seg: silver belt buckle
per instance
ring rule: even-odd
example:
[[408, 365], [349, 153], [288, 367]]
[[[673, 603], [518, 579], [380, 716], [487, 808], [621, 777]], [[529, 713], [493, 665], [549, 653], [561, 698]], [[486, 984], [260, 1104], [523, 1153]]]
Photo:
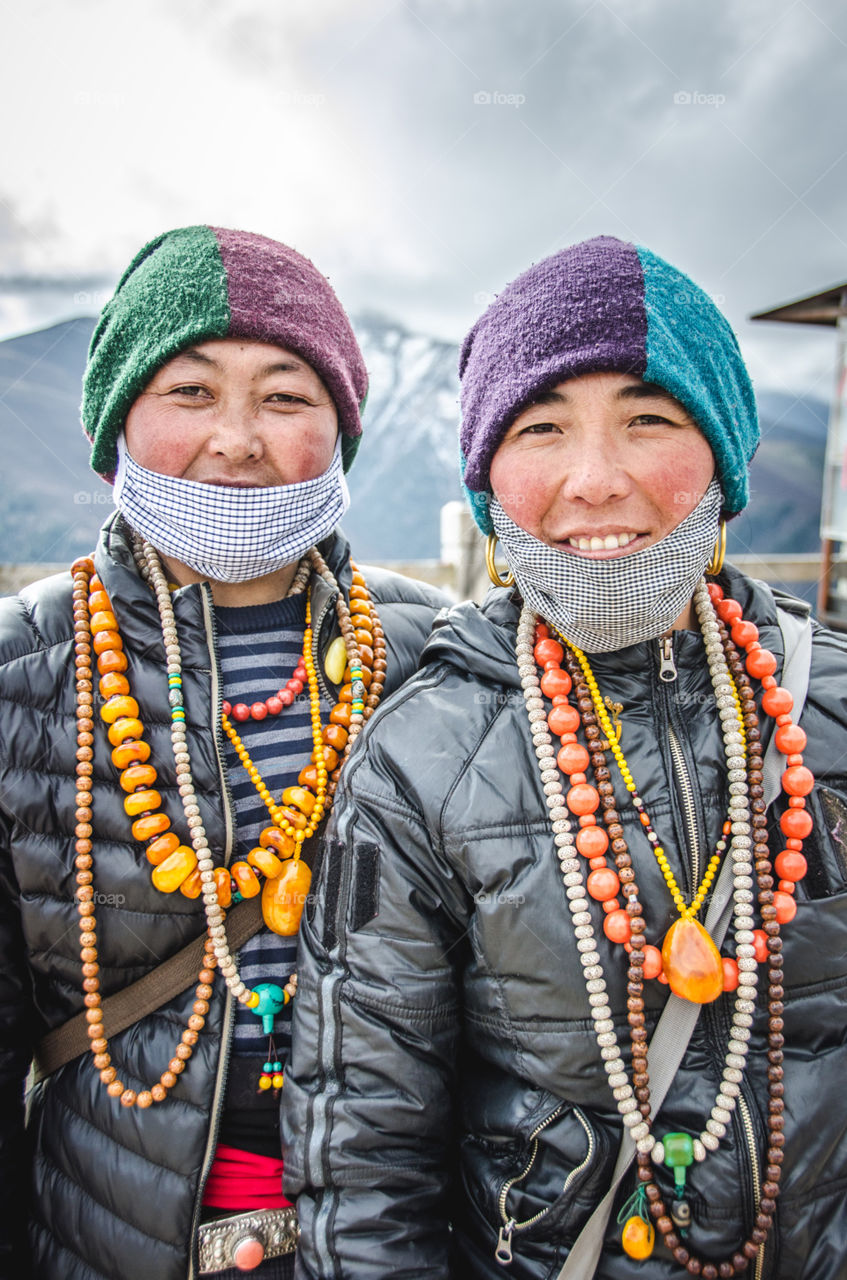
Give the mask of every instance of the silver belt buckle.
[[247, 1272], [254, 1270], [262, 1261], [296, 1251], [299, 1234], [296, 1211], [292, 1206], [280, 1209], [257, 1210], [201, 1224], [198, 1233], [199, 1275], [209, 1275], [231, 1268]]

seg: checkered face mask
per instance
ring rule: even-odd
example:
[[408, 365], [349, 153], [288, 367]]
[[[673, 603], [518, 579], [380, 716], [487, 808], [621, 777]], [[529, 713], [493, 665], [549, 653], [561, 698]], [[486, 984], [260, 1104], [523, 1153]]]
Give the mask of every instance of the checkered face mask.
[[606, 560], [593, 560], [558, 550], [533, 537], [511, 520], [495, 497], [490, 507], [493, 526], [523, 598], [535, 612], [559, 629], [567, 639], [588, 653], [611, 652], [664, 634], [688, 604], [714, 550], [724, 498], [719, 481], [714, 478], [696, 508], [662, 540], [635, 553]]
[[349, 492], [343, 472], [340, 439], [328, 469], [322, 475], [306, 481], [275, 487], [243, 488], [194, 482], [149, 471], [131, 459], [122, 434], [118, 442], [119, 463], [114, 486], [114, 501], [128, 523], [160, 552], [187, 565], [202, 576], [219, 582], [241, 583], [263, 576], [298, 560], [304, 552], [334, 530], [350, 504]]

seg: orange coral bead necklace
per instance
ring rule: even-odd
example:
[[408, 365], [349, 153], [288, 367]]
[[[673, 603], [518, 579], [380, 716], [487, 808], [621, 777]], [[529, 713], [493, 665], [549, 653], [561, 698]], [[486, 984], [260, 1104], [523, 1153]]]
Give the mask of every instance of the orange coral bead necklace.
[[[567, 699], [574, 681], [582, 680], [581, 698], [590, 697], [595, 717], [603, 732], [682, 920], [694, 921], [714, 879], [730, 833], [731, 821], [725, 822], [716, 850], [689, 905], [684, 901], [624, 757], [586, 655], [563, 638], [553, 639], [544, 623], [536, 626], [535, 658], [544, 671], [540, 688], [553, 696], [555, 703], [548, 718], [548, 727], [563, 743], [556, 762], [574, 784], [569, 795], [569, 807], [581, 824], [576, 846], [590, 861], [589, 894], [604, 907], [604, 931], [610, 940], [628, 946], [631, 934], [629, 918], [616, 897], [621, 887], [617, 874], [606, 866], [604, 855], [609, 846], [609, 836], [591, 815], [600, 802], [600, 795], [584, 778], [581, 771], [589, 766], [589, 751], [577, 742], [574, 730], [580, 718]], [[805, 799], [796, 794], [796, 786], [809, 786], [810, 771], [793, 772], [803, 768], [799, 750], [805, 743], [805, 733], [790, 721], [790, 693], [776, 686], [770, 655], [753, 661], [765, 669], [763, 707], [780, 717], [778, 747], [791, 758], [782, 782], [790, 803], [781, 823], [787, 846], [777, 857], [776, 868], [780, 879], [775, 900], [778, 920], [784, 924], [796, 912], [795, 886], [806, 873], [806, 861], [802, 854], [802, 839], [811, 829], [811, 819], [805, 811]], [[734, 703], [736, 725], [728, 713], [726, 722], [740, 734], [735, 756], [727, 756], [730, 786], [739, 789], [743, 783], [742, 769], [746, 767], [745, 727], [737, 687], [730, 671], [718, 694], [725, 709]], [[709, 1000], [738, 986], [737, 961], [724, 957], [718, 970], [717, 950], [710, 962]], [[667, 982], [660, 949], [649, 944], [644, 947], [644, 975]], [[741, 619], [737, 602], [730, 602], [729, 619], [749, 645], [757, 645], [758, 629]], [[761, 963], [768, 957], [767, 936], [763, 929], [753, 930], [756, 959]], [[598, 729], [589, 746], [601, 770], [605, 765], [605, 752], [598, 742]], [[720, 588], [712, 587], [708, 590], [720, 613]], [[569, 672], [560, 665], [567, 651]], [[623, 838], [615, 822], [614, 838]], [[673, 985], [677, 995], [692, 998]]]
[[[261, 997], [241, 980], [226, 939], [224, 907], [237, 897], [251, 896], [261, 889], [253, 867], [266, 875], [262, 912], [277, 932], [296, 933], [311, 874], [300, 856], [303, 844], [330, 807], [339, 773], [356, 735], [379, 701], [386, 673], [384, 634], [362, 576], [354, 567], [353, 609], [349, 611], [332, 574], [315, 548], [309, 554], [310, 566], [334, 588], [348, 664], [334, 722], [321, 729], [317, 675], [313, 659], [308, 611], [303, 658], [309, 680], [315, 750], [296, 787], [283, 792], [284, 809], [271, 802], [274, 825], [261, 833], [259, 845], [245, 863], [227, 868], [214, 866], [196, 800], [190, 766], [182, 691], [181, 654], [167, 580], [155, 549], [136, 538], [135, 551], [142, 573], [154, 592], [160, 612], [166, 656], [176, 777], [193, 847], [181, 844], [164, 813], [142, 721], [125, 672], [128, 664], [112, 603], [88, 556], [72, 565], [78, 733], [76, 825], [76, 861], [85, 1001], [95, 1064], [109, 1093], [125, 1106], [147, 1106], [165, 1099], [191, 1055], [207, 1013], [214, 967], [218, 966], [235, 998], [255, 1010]], [[209, 931], [192, 1014], [170, 1065], [153, 1087], [138, 1092], [124, 1087], [111, 1063], [100, 1007], [92, 854], [93, 654], [97, 661], [102, 720], [107, 724], [113, 762], [118, 770], [134, 838], [145, 844], [155, 886], [166, 893], [179, 889], [187, 897], [203, 896]], [[267, 790], [233, 729], [259, 791]], [[357, 635], [373, 640], [371, 645], [357, 644]], [[284, 999], [292, 995], [293, 977]]]

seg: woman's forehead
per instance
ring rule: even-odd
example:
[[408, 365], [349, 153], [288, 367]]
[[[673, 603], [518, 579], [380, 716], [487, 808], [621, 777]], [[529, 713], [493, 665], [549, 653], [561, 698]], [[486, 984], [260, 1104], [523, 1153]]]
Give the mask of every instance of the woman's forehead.
[[648, 382], [636, 375], [613, 372], [593, 372], [564, 380], [542, 390], [529, 401], [527, 408], [539, 405], [565, 404], [572, 403], [587, 393], [599, 392], [617, 400], [664, 399], [682, 408], [679, 401], [667, 390], [655, 383]]

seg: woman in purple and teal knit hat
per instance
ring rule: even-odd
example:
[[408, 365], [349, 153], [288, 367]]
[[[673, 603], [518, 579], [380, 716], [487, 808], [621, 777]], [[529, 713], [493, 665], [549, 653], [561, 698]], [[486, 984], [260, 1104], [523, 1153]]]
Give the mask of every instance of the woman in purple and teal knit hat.
[[287, 1172], [302, 1224], [299, 1276], [373, 1278], [390, 1275], [537, 1280], [668, 1280], [677, 1275], [843, 1280], [847, 1130], [842, 1098], [847, 1004], [847, 643], [808, 620], [808, 608], [723, 563], [724, 521], [744, 508], [758, 431], [753, 393], [733, 331], [708, 296], [683, 274], [646, 249], [602, 236], [538, 262], [503, 291], [469, 332], [461, 351], [463, 481], [487, 546], [493, 587], [482, 606], [460, 605], [435, 627], [417, 675], [369, 728], [332, 820], [330, 839], [350, 867], [368, 851], [368, 891], [351, 875], [301, 933], [300, 980], [310, 995], [296, 1010], [286, 1123], [293, 1144]]
[[[4, 1032], [0, 1066], [0, 1274], [22, 1280], [185, 1280], [186, 1276], [289, 1278], [293, 1273], [298, 1219], [284, 1191], [279, 1115], [290, 1050], [298, 930], [327, 813], [357, 734], [381, 700], [411, 674], [442, 596], [421, 583], [355, 564], [338, 525], [349, 503], [345, 474], [359, 445], [368, 374], [350, 324], [328, 281], [298, 252], [264, 236], [198, 225], [159, 235], [133, 259], [94, 331], [84, 383], [82, 414], [96, 472], [113, 483], [116, 509], [91, 556], [0, 605], [0, 993]], [[24, 1119], [24, 1079], [35, 1061]]]

